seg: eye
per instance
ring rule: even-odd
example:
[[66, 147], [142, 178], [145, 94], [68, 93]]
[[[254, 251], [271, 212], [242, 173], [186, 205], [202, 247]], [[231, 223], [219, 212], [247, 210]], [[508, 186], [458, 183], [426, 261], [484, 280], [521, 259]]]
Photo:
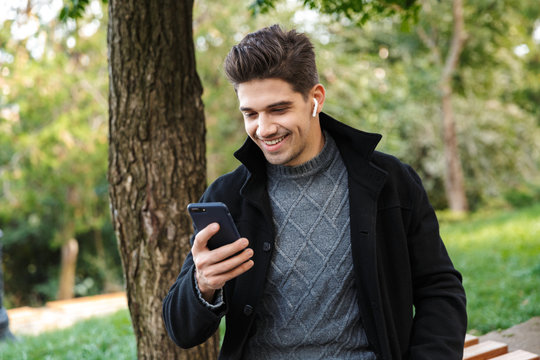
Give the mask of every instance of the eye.
[[257, 116], [257, 113], [255, 112], [244, 112], [243, 114], [245, 118], [253, 118]]
[[279, 114], [284, 113], [289, 108], [273, 108], [271, 111], [272, 113]]

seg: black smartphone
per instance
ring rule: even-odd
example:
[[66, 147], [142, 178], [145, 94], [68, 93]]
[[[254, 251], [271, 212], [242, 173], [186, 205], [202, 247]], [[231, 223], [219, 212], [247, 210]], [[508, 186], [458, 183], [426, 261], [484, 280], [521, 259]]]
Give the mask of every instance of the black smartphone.
[[233, 242], [237, 240], [241, 237], [238, 231], [226, 205], [220, 202], [211, 202], [207, 203], [192, 203], [188, 205], [188, 211], [193, 221], [196, 233], [214, 222], [220, 224], [220, 229], [208, 242], [208, 248], [211, 250]]

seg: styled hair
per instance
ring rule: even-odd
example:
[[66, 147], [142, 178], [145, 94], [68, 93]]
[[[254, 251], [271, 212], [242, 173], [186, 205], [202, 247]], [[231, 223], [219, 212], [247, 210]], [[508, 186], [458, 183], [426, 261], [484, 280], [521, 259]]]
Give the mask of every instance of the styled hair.
[[289, 83], [294, 91], [300, 92], [306, 99], [311, 88], [319, 82], [313, 45], [306, 35], [295, 30], [283, 31], [280, 26], [276, 24], [246, 35], [241, 41], [231, 49], [224, 62], [224, 67], [226, 75], [236, 90], [239, 84], [256, 79], [264, 79], [275, 78], [283, 80]]

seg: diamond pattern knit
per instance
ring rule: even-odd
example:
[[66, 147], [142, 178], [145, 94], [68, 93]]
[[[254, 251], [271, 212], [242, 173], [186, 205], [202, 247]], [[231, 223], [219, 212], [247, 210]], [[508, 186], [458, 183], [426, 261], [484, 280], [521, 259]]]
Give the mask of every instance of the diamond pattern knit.
[[289, 167], [268, 165], [268, 187], [276, 233], [275, 246], [261, 304], [257, 307], [254, 334], [248, 341], [244, 359], [375, 359], [374, 353], [367, 350], [368, 343], [360, 318], [350, 245], [350, 235], [347, 173], [334, 140], [325, 132], [326, 144], [318, 156], [306, 163], [296, 167]]

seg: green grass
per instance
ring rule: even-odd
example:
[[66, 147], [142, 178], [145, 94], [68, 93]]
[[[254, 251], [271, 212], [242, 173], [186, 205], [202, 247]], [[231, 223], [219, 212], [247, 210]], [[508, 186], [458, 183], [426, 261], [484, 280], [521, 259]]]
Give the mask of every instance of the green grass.
[[488, 214], [475, 214], [465, 220], [441, 223], [441, 233], [455, 266], [461, 271], [464, 278], [464, 286], [467, 292], [469, 323], [469, 332], [480, 334], [499, 329], [503, 329], [540, 315], [540, 205], [527, 208]]
[[57, 331], [46, 332], [37, 336], [20, 336], [17, 342], [9, 342], [0, 344], [0, 360], [23, 360], [27, 359], [46, 360], [71, 360], [75, 359], [94, 360], [113, 360], [136, 359], [136, 346], [129, 315], [126, 309], [109, 316], [99, 317], [79, 322], [72, 327]]
[[[471, 215], [466, 219], [459, 220], [451, 219], [442, 214], [441, 219], [441, 233], [455, 265], [462, 273], [468, 298], [469, 332], [479, 334], [498, 329], [506, 328], [540, 315], [540, 204], [529, 208]], [[20, 342], [0, 344], [0, 360], [49, 359], [83, 359], [87, 360], [108, 359], [136, 359], [136, 346], [128, 312], [124, 310], [110, 316], [97, 318], [78, 323], [70, 328], [34, 336], [20, 337]]]

